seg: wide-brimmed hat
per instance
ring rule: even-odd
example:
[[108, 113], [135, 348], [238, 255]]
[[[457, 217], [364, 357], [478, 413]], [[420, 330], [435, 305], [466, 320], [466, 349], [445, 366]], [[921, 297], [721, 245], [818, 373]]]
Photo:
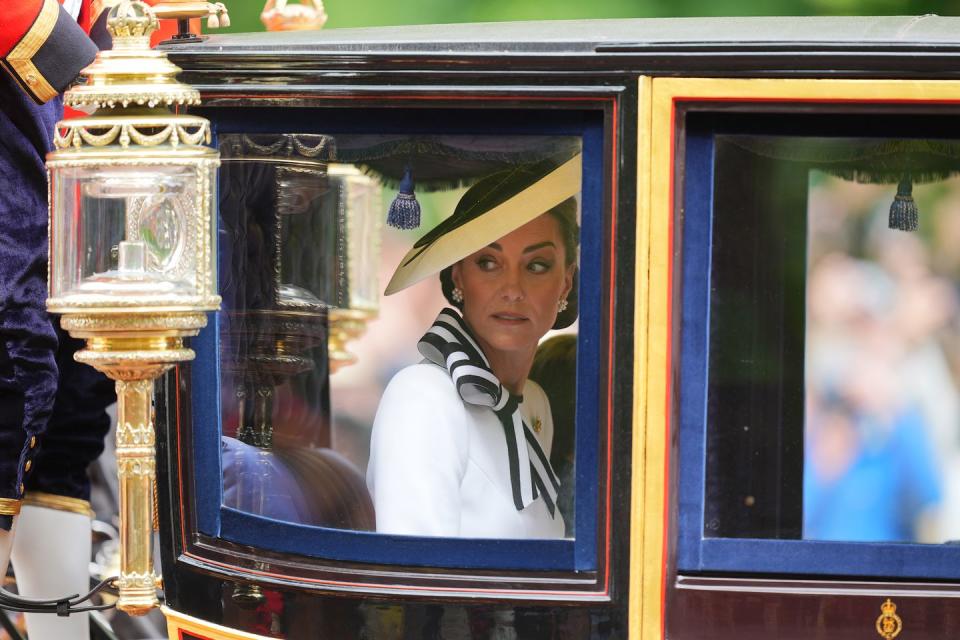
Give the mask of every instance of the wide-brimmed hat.
[[468, 190], [461, 199], [452, 215], [418, 240], [401, 261], [386, 288], [385, 295], [391, 295], [435, 274], [513, 231], [578, 194], [581, 189], [582, 155], [578, 154], [566, 161], [545, 160], [531, 164], [519, 165], [484, 178]]

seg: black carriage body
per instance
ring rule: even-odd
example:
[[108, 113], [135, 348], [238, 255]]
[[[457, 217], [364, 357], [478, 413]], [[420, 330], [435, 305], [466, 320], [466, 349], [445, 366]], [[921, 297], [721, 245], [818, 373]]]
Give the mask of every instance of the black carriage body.
[[[197, 449], [196, 431], [210, 428], [214, 413], [196, 411], [189, 401], [197, 372], [183, 366], [158, 385], [161, 547], [166, 606], [177, 613], [240, 632], [263, 631], [263, 611], [230, 605], [235, 592], [253, 587], [275, 598], [269, 626], [276, 637], [303, 638], [758, 638], [872, 637], [883, 598], [893, 596], [912, 638], [948, 637], [960, 630], [959, 581], [898, 572], [865, 577], [829, 569], [717, 568], [708, 562], [684, 564], [682, 481], [687, 466], [680, 429], [687, 386], [679, 347], [661, 370], [649, 354], [657, 345], [646, 341], [640, 354], [636, 334], [647, 333], [649, 299], [643, 297], [652, 240], [638, 239], [638, 217], [657, 217], [656, 204], [648, 205], [651, 165], [661, 161], [650, 148], [649, 83], [663, 78], [951, 81], [960, 75], [960, 19], [930, 17], [691, 19], [477, 24], [214, 36], [201, 43], [166, 46], [166, 51], [202, 95], [202, 112], [217, 128], [239, 120], [265, 122], [282, 132], [287, 114], [296, 122], [369, 118], [379, 126], [415, 129], [418, 120], [514, 117], [521, 127], [550, 114], [593, 122], [600, 133], [594, 170], [601, 170], [594, 279], [598, 382], [595, 401], [596, 471], [583, 476], [596, 485], [595, 562], [586, 570], [522, 568], [405, 565], [399, 550], [396, 563], [334, 559], [236, 542], [204, 532], [197, 506], [210, 454]], [[872, 104], [846, 100], [748, 100], [733, 92], [728, 100], [715, 94], [678, 102], [670, 163], [675, 194], [666, 217], [673, 229], [672, 250], [662, 249], [672, 264], [682, 265], [689, 233], [682, 195], [689, 158], [688, 129], [716, 131], [769, 117], [776, 132], [777, 113], [830, 114], [832, 118], [875, 116], [906, 136], [918, 127], [918, 113], [949, 123], [960, 108], [954, 100]], [[665, 336], [672, 345], [683, 345], [685, 279], [677, 269], [665, 289], [669, 323]], [[665, 396], [646, 400], [664, 404], [667, 426], [649, 424], [637, 403], [637, 390], [649, 376], [664, 376]], [[737, 451], [783, 451], [797, 431], [783, 437], [726, 443], [718, 455], [737, 457]], [[662, 464], [651, 464], [637, 433], [656, 428], [664, 429]], [[181, 638], [231, 637], [227, 631], [184, 626]], [[661, 562], [636, 541], [660, 531]], [[787, 394], [753, 407], [761, 413], [798, 400]], [[803, 482], [795, 461], [782, 467], [784, 484]], [[663, 502], [638, 502], [637, 492], [653, 488]], [[785, 531], [798, 528], [797, 519], [777, 512]], [[699, 510], [737, 508], [723, 503], [703, 506]]]

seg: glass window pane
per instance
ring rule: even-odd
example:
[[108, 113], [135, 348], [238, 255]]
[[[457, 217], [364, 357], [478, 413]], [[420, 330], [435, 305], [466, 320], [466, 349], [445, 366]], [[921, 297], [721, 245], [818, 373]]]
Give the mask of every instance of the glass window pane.
[[[577, 136], [426, 136], [313, 134], [225, 134], [220, 136], [220, 276], [225, 310], [220, 314], [223, 501], [230, 508], [297, 524], [411, 535], [493, 538], [572, 538], [574, 517], [574, 413], [576, 353], [575, 324], [559, 333], [550, 329], [564, 299], [576, 300], [575, 281], [579, 179], [562, 187], [570, 192], [571, 247], [554, 215], [546, 217], [546, 234], [516, 248], [507, 240], [524, 225], [511, 221], [537, 208], [542, 193], [518, 208], [510, 198], [531, 196], [529, 190], [500, 188], [476, 203], [464, 197], [472, 186], [504, 173], [546, 163], [562, 164], [578, 156], [582, 141]], [[511, 388], [512, 379], [497, 380], [517, 399], [516, 424], [512, 412], [498, 413], [489, 397], [458, 388], [449, 365], [438, 366], [418, 343], [451, 300], [442, 293], [438, 270], [471, 257], [464, 285], [464, 321], [492, 371], [514, 372], [537, 382]], [[466, 202], [481, 212], [504, 210], [493, 235], [485, 229], [486, 212], [465, 223], [465, 241], [396, 295], [382, 296], [384, 288], [419, 238], [450, 218]], [[422, 220], [417, 230], [398, 230], [383, 224], [392, 203], [409, 201], [404, 182], [409, 167]], [[444, 383], [454, 395], [451, 419], [432, 387]], [[557, 475], [559, 492], [535, 484]], [[513, 486], [531, 496], [519, 509]], [[406, 380], [416, 367], [424, 380]]]
[[[960, 497], [956, 476], [960, 454], [960, 402], [956, 391], [960, 356], [960, 315], [957, 303], [960, 260], [955, 241], [960, 220], [960, 143], [936, 140], [720, 135], [715, 137], [714, 228], [711, 276], [710, 365], [704, 535], [714, 537], [941, 543], [960, 538]], [[919, 230], [896, 230], [890, 207], [900, 210], [916, 207]]]

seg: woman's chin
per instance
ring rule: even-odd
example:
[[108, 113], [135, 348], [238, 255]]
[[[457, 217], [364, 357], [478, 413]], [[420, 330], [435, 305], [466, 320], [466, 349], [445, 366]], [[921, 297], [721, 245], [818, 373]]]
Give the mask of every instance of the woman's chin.
[[496, 323], [485, 332], [483, 341], [491, 347], [499, 351], [508, 352], [518, 351], [525, 352], [536, 348], [540, 337], [530, 321], [514, 324]]

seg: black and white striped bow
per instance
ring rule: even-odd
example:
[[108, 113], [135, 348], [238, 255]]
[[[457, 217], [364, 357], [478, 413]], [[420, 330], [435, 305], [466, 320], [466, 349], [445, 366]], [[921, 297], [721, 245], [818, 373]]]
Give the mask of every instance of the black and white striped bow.
[[542, 495], [551, 516], [555, 516], [557, 495], [560, 483], [536, 437], [523, 419], [519, 407], [522, 398], [511, 394], [494, 375], [484, 354], [475, 341], [460, 315], [453, 309], [447, 308], [441, 311], [437, 319], [418, 344], [419, 352], [430, 361], [447, 369], [462, 399], [469, 404], [490, 407], [501, 423], [506, 440], [513, 498], [517, 511], [522, 510]]

